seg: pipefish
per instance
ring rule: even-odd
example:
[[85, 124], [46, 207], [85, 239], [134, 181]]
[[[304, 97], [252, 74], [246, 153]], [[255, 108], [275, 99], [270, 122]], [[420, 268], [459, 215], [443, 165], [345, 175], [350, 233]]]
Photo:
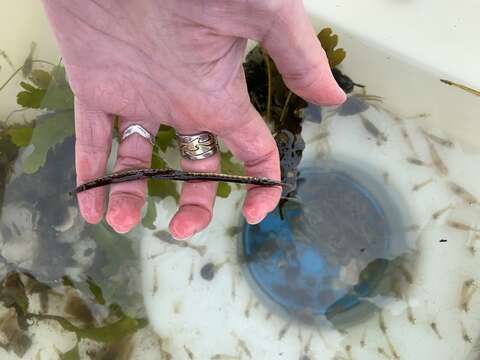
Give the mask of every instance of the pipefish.
[[135, 169], [114, 173], [85, 183], [80, 185], [74, 190], [69, 193], [72, 195], [98, 187], [124, 182], [149, 179], [160, 180], [193, 181], [211, 181], [258, 185], [259, 186], [275, 186], [290, 187], [292, 185], [264, 177], [260, 177], [233, 175], [219, 173], [199, 172], [191, 172], [167, 168], [157, 169]]

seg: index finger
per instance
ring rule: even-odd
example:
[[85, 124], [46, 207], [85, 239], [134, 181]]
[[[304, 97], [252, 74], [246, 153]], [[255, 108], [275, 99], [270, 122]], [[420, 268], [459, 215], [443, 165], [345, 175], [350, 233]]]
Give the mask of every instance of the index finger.
[[[243, 119], [238, 119], [244, 124], [236, 128], [234, 132], [222, 134], [222, 138], [227, 146], [232, 152], [237, 159], [243, 161], [247, 175], [252, 176], [261, 176], [271, 178], [276, 180], [280, 180], [280, 166], [278, 149], [275, 141], [263, 119], [257, 111], [251, 105]], [[248, 187], [247, 195], [243, 207], [243, 213], [248, 223], [253, 224], [259, 223], [270, 212], [276, 207], [280, 199], [281, 193], [281, 187], [265, 187], [253, 185]]]

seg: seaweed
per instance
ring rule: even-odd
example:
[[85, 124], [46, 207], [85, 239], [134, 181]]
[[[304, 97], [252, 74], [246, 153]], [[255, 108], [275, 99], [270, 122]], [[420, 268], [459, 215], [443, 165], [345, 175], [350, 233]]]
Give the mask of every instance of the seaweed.
[[13, 165], [19, 154], [19, 150], [12, 136], [7, 129], [1, 129], [0, 132], [0, 216], [1, 214], [2, 206], [4, 198], [5, 190], [6, 185], [9, 181], [13, 171]]
[[[302, 124], [306, 117], [311, 113], [314, 106], [290, 91], [285, 84], [279, 71], [265, 49], [257, 46], [248, 53], [244, 67], [247, 85], [252, 104], [274, 131], [277, 144], [279, 150], [282, 181], [291, 185], [291, 189], [284, 189], [283, 196], [294, 194], [298, 176], [298, 167], [300, 163], [305, 145], [302, 135]], [[325, 28], [318, 34], [318, 38], [327, 55], [330, 64], [338, 78], [342, 80], [343, 84], [350, 92], [355, 84], [345, 75], [335, 68], [342, 62], [346, 55], [345, 50], [336, 48], [338, 41], [338, 36], [332, 33], [331, 28]], [[320, 120], [314, 122], [321, 122], [321, 108], [317, 115]], [[308, 120], [313, 121], [309, 116]]]
[[[126, 315], [122, 308], [116, 303], [107, 304], [104, 299], [101, 288], [90, 278], [83, 284], [74, 283], [70, 278], [64, 277], [61, 282], [57, 282], [69, 291], [79, 291], [80, 288], [86, 286], [90, 291], [90, 300], [97, 306], [103, 306], [108, 313], [107, 317], [102, 320], [99, 326], [94, 326], [93, 316], [90, 312], [88, 317], [93, 321], [84, 321], [85, 308], [87, 307], [85, 301], [81, 302], [82, 311], [68, 311], [68, 309], [78, 308], [78, 300], [75, 306], [70, 302], [67, 302], [66, 310], [66, 315], [74, 316], [75, 319], [88, 326], [82, 327], [75, 325], [63, 316], [44, 313], [34, 313], [29, 311], [29, 299], [26, 289], [25, 282], [28, 277], [30, 282], [34, 282], [36, 288], [47, 290], [51, 292], [56, 291], [48, 285], [42, 283], [31, 275], [20, 272], [9, 272], [2, 281], [0, 287], [0, 301], [5, 307], [14, 309], [17, 319], [19, 327], [22, 331], [26, 331], [31, 320], [43, 321], [48, 320], [54, 321], [58, 324], [66, 331], [75, 333], [78, 339], [88, 339], [102, 343], [110, 343], [116, 341], [132, 334], [147, 325], [146, 319], [140, 318], [136, 318]], [[77, 299], [79, 295], [74, 295]]]

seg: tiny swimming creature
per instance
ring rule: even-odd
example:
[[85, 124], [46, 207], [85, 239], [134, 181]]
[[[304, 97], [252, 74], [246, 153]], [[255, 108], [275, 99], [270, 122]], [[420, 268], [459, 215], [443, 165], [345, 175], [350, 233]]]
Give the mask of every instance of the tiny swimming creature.
[[291, 325], [291, 322], [287, 322], [284, 326], [279, 332], [278, 336], [278, 340], [281, 340], [285, 335], [289, 329]]
[[407, 162], [413, 165], [422, 166], [429, 166], [425, 162], [419, 159], [411, 157], [407, 157]]
[[454, 146], [453, 142], [447, 139], [445, 139], [430, 133], [425, 130], [422, 129], [422, 131], [423, 135], [432, 141], [442, 146], [449, 147], [447, 148], [451, 148]]
[[409, 134], [408, 133], [407, 128], [403, 125], [402, 124], [401, 130], [402, 136], [404, 140], [414, 155], [415, 153], [416, 155], [415, 147], [414, 149], [413, 143]]
[[194, 274], [194, 261], [191, 262], [190, 272], [188, 280], [188, 283], [191, 284], [192, 280], [193, 282]]
[[30, 46], [30, 52], [28, 56], [24, 62], [24, 64], [22, 68], [22, 73], [24, 77], [26, 77], [30, 75], [32, 71], [33, 61], [33, 55], [35, 51], [37, 44], [34, 42], [32, 42]]
[[432, 214], [432, 219], [436, 220], [437, 219], [444, 213], [449, 210], [454, 208], [453, 205], [450, 204], [450, 205], [444, 208], [438, 210]]
[[411, 306], [407, 302], [407, 318], [409, 322], [413, 325], [415, 325], [416, 321], [416, 319], [413, 313], [413, 310]]
[[420, 183], [416, 184], [412, 187], [412, 191], [416, 192], [417, 191], [433, 182], [433, 179], [431, 178], [429, 179], [424, 181]]
[[377, 350], [378, 353], [382, 355], [388, 359], [391, 359], [391, 356], [387, 354], [385, 350], [381, 347], [378, 347]]
[[360, 345], [363, 349], [365, 347], [366, 343], [366, 331], [365, 329], [362, 335], [362, 337], [360, 341]]
[[248, 318], [250, 315], [250, 311], [252, 306], [253, 300], [252, 302], [252, 297], [250, 296], [244, 312], [245, 317]]
[[462, 334], [462, 338], [465, 342], [470, 343], [472, 343], [472, 339], [467, 332], [467, 331], [463, 323], [463, 322], [460, 321], [461, 328]]
[[450, 220], [445, 223], [450, 227], [451, 227], [458, 230], [465, 231], [470, 231], [477, 232], [478, 230], [467, 224], [459, 222], [460, 221]]
[[377, 145], [381, 145], [383, 142], [387, 141], [387, 137], [369, 120], [364, 116], [360, 115], [362, 122], [362, 124], [368, 133], [372, 135], [377, 141]]
[[13, 63], [5, 51], [1, 50], [0, 51], [0, 57], [4, 59], [12, 69], [14, 72], [15, 70], [15, 65], [14, 67]]
[[383, 180], [385, 185], [389, 185], [390, 181], [390, 174], [388, 172], [384, 172], [383, 175]]
[[241, 360], [242, 358], [241, 356], [237, 355], [220, 354], [216, 354], [210, 358], [212, 359], [210, 360]]
[[189, 359], [190, 360], [194, 360], [194, 355], [192, 351], [187, 347], [184, 344], [184, 349], [187, 354], [187, 355]]
[[466, 189], [459, 185], [451, 181], [449, 182], [448, 183], [449, 187], [452, 192], [461, 198], [467, 203], [471, 205], [478, 202], [478, 201], [475, 196], [466, 190]]
[[478, 287], [476, 285], [474, 280], [473, 279], [469, 279], [464, 282], [462, 286], [461, 294], [460, 299], [460, 308], [466, 312], [470, 311], [470, 302], [474, 294], [477, 290]]
[[430, 327], [440, 340], [441, 338], [442, 340], [442, 337], [438, 329], [437, 323], [433, 321], [433, 322], [430, 323]]
[[153, 281], [153, 286], [152, 293], [153, 297], [157, 293], [159, 285], [158, 284], [158, 273], [156, 265], [154, 268]]
[[429, 149], [430, 155], [432, 159], [432, 163], [434, 167], [440, 175], [444, 176], [448, 175], [449, 172], [447, 167], [441, 158], [433, 143], [430, 141], [428, 141], [429, 145]]
[[237, 339], [238, 345], [243, 352], [249, 357], [247, 358], [252, 358], [252, 355], [250, 350], [247, 345], [245, 341], [239, 338], [236, 334], [232, 332], [232, 335]]

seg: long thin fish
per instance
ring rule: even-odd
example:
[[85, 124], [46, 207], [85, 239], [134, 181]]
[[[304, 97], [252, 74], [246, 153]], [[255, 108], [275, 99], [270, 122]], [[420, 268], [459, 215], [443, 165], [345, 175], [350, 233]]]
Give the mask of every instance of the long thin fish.
[[264, 177], [259, 177], [232, 175], [218, 173], [198, 172], [190, 172], [165, 168], [167, 169], [137, 169], [114, 173], [85, 183], [77, 187], [74, 191], [69, 193], [72, 195], [95, 188], [112, 184], [124, 182], [149, 179], [160, 180], [195, 181], [220, 181], [233, 183], [248, 184], [263, 186], [284, 186], [288, 187], [292, 185]]

